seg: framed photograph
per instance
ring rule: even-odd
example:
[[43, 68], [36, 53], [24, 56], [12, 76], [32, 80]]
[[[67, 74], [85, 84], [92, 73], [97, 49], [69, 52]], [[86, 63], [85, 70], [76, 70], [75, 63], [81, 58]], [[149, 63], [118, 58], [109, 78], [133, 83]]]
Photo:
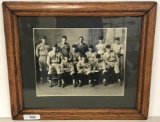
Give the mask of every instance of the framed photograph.
[[131, 120], [142, 120], [147, 119], [148, 115], [150, 89], [152, 62], [156, 16], [157, 2], [3, 2], [4, 29], [5, 33], [9, 80], [12, 118], [15, 120], [34, 120], [38, 119], [43, 120], [94, 120]]

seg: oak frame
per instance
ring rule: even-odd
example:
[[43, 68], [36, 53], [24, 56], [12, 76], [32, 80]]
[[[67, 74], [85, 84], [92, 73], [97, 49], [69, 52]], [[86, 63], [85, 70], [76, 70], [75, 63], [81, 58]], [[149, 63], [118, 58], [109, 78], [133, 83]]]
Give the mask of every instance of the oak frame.
[[[40, 114], [42, 120], [59, 119], [59, 120], [68, 119], [73, 120], [80, 119], [91, 120], [89, 119], [102, 120], [108, 119], [113, 120], [128, 120], [133, 119], [135, 120], [140, 119], [142, 120], [147, 119], [148, 115], [150, 89], [152, 62], [154, 39], [156, 16], [157, 2], [3, 2], [2, 6], [3, 6], [4, 27], [6, 43], [6, 48], [8, 68], [9, 81], [11, 108], [12, 119], [17, 120], [23, 120], [23, 114]], [[22, 84], [20, 60], [20, 52], [18, 34], [17, 16], [58, 16], [142, 16], [141, 42], [141, 46], [139, 62], [139, 75], [138, 79], [137, 102], [136, 109], [92, 109], [94, 108], [86, 109], [81, 108], [71, 109], [24, 109], [23, 105]]]

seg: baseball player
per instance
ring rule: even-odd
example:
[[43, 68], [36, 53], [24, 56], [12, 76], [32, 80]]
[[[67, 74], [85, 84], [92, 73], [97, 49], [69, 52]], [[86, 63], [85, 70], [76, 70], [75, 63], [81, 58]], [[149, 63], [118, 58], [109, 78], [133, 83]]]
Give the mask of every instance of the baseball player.
[[87, 44], [84, 43], [84, 39], [81, 35], [78, 39], [79, 43], [78, 42], [77, 47], [78, 51], [82, 54], [80, 55], [86, 55], [84, 54], [88, 51], [88, 47]]
[[103, 36], [100, 36], [98, 42], [99, 40], [99, 42], [95, 47], [97, 51], [97, 53], [101, 55], [101, 56], [104, 54], [105, 50], [105, 44], [103, 44]]
[[66, 56], [64, 56], [64, 58], [61, 63], [60, 65], [61, 67], [61, 79], [62, 83], [61, 83], [63, 88], [64, 86], [65, 88], [66, 83], [67, 85], [66, 80], [68, 75], [72, 76], [73, 84], [74, 87], [76, 87], [76, 75], [74, 66], [72, 62], [69, 62], [69, 58]]
[[73, 44], [72, 47], [73, 52], [72, 53], [72, 61], [75, 68], [76, 73], [77, 71], [77, 67], [76, 67], [78, 62], [81, 60], [81, 55], [79, 51], [77, 49], [77, 45]]
[[110, 67], [108, 64], [106, 64], [102, 59], [101, 61], [101, 56], [102, 55], [98, 54], [96, 56], [96, 61], [93, 66], [93, 70], [91, 71], [95, 74], [93, 76], [95, 77], [93, 78], [97, 80], [95, 81], [103, 80], [103, 84], [104, 86], [108, 84], [109, 76], [110, 76], [108, 71]]
[[40, 77], [40, 81], [41, 79], [40, 83], [43, 84], [44, 82], [44, 77], [46, 73], [47, 75], [47, 66], [46, 62], [48, 53], [51, 48], [51, 46], [46, 43], [47, 37], [45, 36], [44, 35], [41, 39], [42, 42], [36, 46], [36, 55], [38, 58], [39, 65]]
[[123, 62], [124, 64], [124, 47], [122, 43], [120, 43], [120, 38], [118, 37], [115, 38], [115, 43], [111, 45], [111, 49], [115, 51], [119, 59], [119, 63], [120, 73], [121, 78], [123, 78], [124, 74], [124, 69], [123, 71], [124, 67], [122, 66], [124, 66]]
[[49, 69], [48, 73], [50, 86], [48, 87], [52, 87], [52, 75], [54, 70], [56, 70], [56, 72], [58, 76], [58, 85], [60, 88], [60, 79], [61, 81], [60, 76], [60, 65], [61, 61], [63, 58], [63, 57], [62, 53], [57, 51], [57, 44], [56, 44], [52, 46], [52, 51], [49, 52], [47, 58], [47, 63], [49, 67]]
[[120, 38], [118, 37], [115, 38], [115, 44], [114, 42], [111, 46], [111, 49], [115, 51], [118, 56], [121, 54], [123, 54], [124, 49], [123, 44], [120, 43]]
[[114, 71], [116, 75], [116, 79], [117, 78], [119, 83], [120, 83], [121, 86], [122, 84], [120, 77], [119, 63], [119, 59], [116, 53], [114, 52], [116, 51], [111, 50], [111, 46], [110, 45], [106, 45], [106, 51], [103, 56], [103, 60], [104, 60], [106, 64], [110, 65], [110, 67], [114, 68]]
[[63, 37], [62, 35], [61, 41], [62, 42], [58, 44], [58, 48], [59, 52], [60, 52], [64, 55], [62, 56], [68, 56], [69, 58], [70, 54], [70, 45], [65, 41], [67, 41], [67, 37], [64, 35]]
[[93, 79], [93, 73], [91, 72], [92, 68], [92, 66], [90, 62], [87, 62], [86, 57], [86, 55], [83, 55], [81, 58], [81, 62], [80, 60], [77, 64], [77, 68], [78, 74], [77, 72], [78, 76], [78, 84], [79, 82], [78, 86], [81, 87], [83, 78], [85, 75], [88, 77], [89, 84], [93, 87], [94, 85], [92, 81]]
[[96, 52], [94, 52], [93, 45], [89, 45], [89, 51], [88, 51], [85, 53], [89, 62], [92, 64], [95, 62], [96, 56]]

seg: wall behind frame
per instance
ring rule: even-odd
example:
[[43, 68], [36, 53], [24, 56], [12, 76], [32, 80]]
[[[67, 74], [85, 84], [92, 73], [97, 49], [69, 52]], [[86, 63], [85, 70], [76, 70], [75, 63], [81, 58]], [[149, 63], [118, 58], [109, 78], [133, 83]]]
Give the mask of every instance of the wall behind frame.
[[[159, 89], [160, 83], [160, 69], [160, 47], [160, 28], [157, 27], [160, 27], [160, 8], [158, 5], [157, 12], [157, 19], [156, 28], [155, 39], [154, 50], [152, 70], [151, 88], [150, 105], [149, 112], [149, 116], [160, 116], [160, 103], [159, 105], [160, 99], [160, 87]], [[0, 34], [1, 32], [0, 41], [0, 109], [0, 118], [7, 117], [11, 117], [10, 106], [9, 90], [8, 77], [6, 54], [5, 40], [4, 33], [3, 19], [2, 10], [2, 6], [0, 6], [0, 15], [1, 13], [0, 20]], [[100, 0], [103, 1], [123, 1], [121, 0]], [[158, 4], [160, 4], [160, 2], [159, 0], [155, 0], [153, 1], [157, 1]], [[12, 1], [23, 1], [21, 0], [9, 0]], [[133, 1], [131, 0], [122, 0], [125, 1]], [[36, 1], [43, 1], [41, 0], [33, 0]], [[86, 3], [86, 0], [80, 0], [79, 1], [85, 1]], [[1, 3], [1, 5], [3, 0], [0, 0]], [[78, 0], [69, 0], [72, 1], [76, 1]], [[94, 1], [92, 0], [87, 0], [88, 1]], [[62, 0], [65, 1], [69, 1], [67, 0]], [[140, 1], [138, 0], [133, 0], [136, 1]], [[27, 0], [30, 1], [32, 0]]]

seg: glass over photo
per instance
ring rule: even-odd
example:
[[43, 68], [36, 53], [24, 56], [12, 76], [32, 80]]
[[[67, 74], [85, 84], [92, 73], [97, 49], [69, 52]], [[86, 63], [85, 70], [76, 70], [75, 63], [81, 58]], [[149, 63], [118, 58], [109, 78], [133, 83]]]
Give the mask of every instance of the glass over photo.
[[36, 77], [36, 91], [37, 97], [50, 96], [124, 96], [125, 74], [126, 46], [127, 32], [127, 28], [33, 28], [33, 39], [35, 54]]

